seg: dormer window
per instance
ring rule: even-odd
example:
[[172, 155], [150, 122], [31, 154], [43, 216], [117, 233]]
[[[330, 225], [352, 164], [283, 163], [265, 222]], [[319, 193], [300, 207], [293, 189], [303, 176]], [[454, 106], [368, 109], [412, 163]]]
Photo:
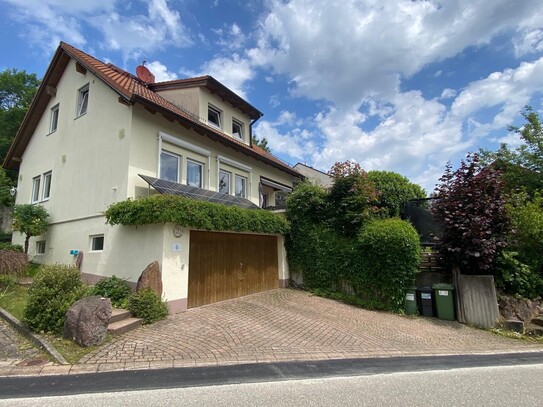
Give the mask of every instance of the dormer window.
[[212, 125], [218, 128], [221, 128], [221, 111], [213, 106], [209, 105], [208, 108], [208, 124]]
[[243, 124], [240, 122], [234, 119], [233, 118], [232, 125], [232, 135], [243, 140]]

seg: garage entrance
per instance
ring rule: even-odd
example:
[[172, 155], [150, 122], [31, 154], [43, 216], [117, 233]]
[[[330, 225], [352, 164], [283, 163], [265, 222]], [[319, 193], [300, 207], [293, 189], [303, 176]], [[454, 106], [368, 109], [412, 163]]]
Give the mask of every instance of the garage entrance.
[[190, 231], [188, 308], [190, 308], [277, 288], [279, 284], [277, 242], [277, 237], [271, 236], [240, 234], [215, 232]]

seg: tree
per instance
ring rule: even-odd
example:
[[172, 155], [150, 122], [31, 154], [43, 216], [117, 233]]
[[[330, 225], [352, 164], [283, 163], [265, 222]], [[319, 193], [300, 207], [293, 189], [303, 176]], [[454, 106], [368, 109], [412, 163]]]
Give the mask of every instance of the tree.
[[15, 69], [6, 69], [0, 73], [0, 160], [3, 161], [7, 151], [28, 109], [40, 82], [35, 74], [29, 74], [24, 71], [19, 71]]
[[0, 206], [12, 206], [14, 199], [10, 192], [11, 188], [13, 187], [13, 183], [11, 179], [7, 175], [3, 168], [0, 167]]
[[426, 198], [426, 193], [424, 189], [418, 185], [410, 182], [407, 178], [395, 172], [383, 171], [368, 171], [368, 178], [374, 183], [375, 187], [379, 193], [379, 197], [376, 204], [379, 208], [385, 208], [388, 212], [389, 217], [399, 216], [402, 208], [409, 200]]
[[453, 172], [450, 162], [447, 165], [445, 173], [440, 179], [440, 185], [435, 189], [439, 199], [432, 205], [432, 210], [436, 217], [443, 225], [443, 236], [439, 245], [439, 250], [447, 264], [451, 266], [460, 266], [462, 271], [467, 274], [488, 274], [492, 272], [497, 258], [507, 244], [507, 237], [510, 230], [510, 222], [506, 209], [506, 198], [503, 192], [503, 183], [501, 179], [501, 173], [492, 166], [483, 166], [477, 154], [469, 154], [457, 170]]
[[270, 147], [268, 145], [268, 141], [266, 137], [264, 137], [261, 139], [257, 138], [254, 134], [252, 138], [252, 143], [256, 145], [265, 151], [269, 153], [271, 153]]
[[532, 198], [537, 191], [543, 191], [543, 128], [538, 113], [534, 111], [532, 107], [526, 105], [521, 114], [527, 123], [520, 127], [509, 125], [508, 130], [513, 133], [518, 134], [523, 142], [521, 146], [512, 151], [504, 142], [500, 147], [498, 151], [480, 150], [482, 162], [487, 165], [491, 164], [502, 171], [504, 175], [505, 185], [509, 191], [517, 191], [521, 190], [527, 193]]
[[39, 205], [27, 204], [20, 205], [15, 205], [13, 213], [13, 230], [18, 231], [26, 235], [25, 240], [24, 251], [27, 255], [30, 237], [38, 236], [46, 232], [48, 227], [48, 219], [49, 215], [46, 210], [46, 209]]

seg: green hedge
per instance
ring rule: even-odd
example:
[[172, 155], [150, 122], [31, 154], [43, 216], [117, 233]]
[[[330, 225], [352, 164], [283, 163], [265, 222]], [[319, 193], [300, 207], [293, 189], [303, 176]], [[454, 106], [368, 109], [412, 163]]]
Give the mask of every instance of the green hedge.
[[136, 225], [174, 223], [184, 227], [189, 227], [197, 229], [215, 231], [226, 231], [249, 232], [276, 234], [285, 234], [288, 230], [288, 223], [282, 215], [259, 209], [244, 209], [233, 206], [228, 206], [212, 203], [192, 200], [181, 196], [165, 195], [151, 195], [153, 196], [132, 200], [128, 200], [111, 205], [105, 213], [108, 224]]
[[353, 267], [349, 277], [358, 295], [367, 298], [371, 298], [383, 304], [384, 308], [396, 311], [403, 310], [406, 294], [409, 287], [415, 283], [415, 278], [420, 261], [420, 247], [419, 236], [411, 224], [402, 220], [393, 218], [382, 220], [374, 220], [367, 224], [359, 234], [357, 248], [359, 254], [357, 258], [357, 267]]

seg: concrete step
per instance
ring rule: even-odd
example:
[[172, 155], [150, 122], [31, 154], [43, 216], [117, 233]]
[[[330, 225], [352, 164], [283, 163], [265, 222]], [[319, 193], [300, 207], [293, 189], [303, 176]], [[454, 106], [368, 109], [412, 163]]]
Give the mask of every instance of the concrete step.
[[108, 332], [114, 335], [120, 335], [130, 331], [139, 327], [142, 325], [143, 321], [141, 318], [135, 318], [131, 317], [123, 320], [111, 323], [108, 326]]
[[132, 316], [131, 315], [130, 311], [123, 309], [117, 308], [113, 308], [110, 320], [110, 324], [116, 322], [126, 319], [130, 318]]
[[543, 316], [540, 316], [532, 318], [531, 323], [532, 324], [537, 325], [543, 327]]

